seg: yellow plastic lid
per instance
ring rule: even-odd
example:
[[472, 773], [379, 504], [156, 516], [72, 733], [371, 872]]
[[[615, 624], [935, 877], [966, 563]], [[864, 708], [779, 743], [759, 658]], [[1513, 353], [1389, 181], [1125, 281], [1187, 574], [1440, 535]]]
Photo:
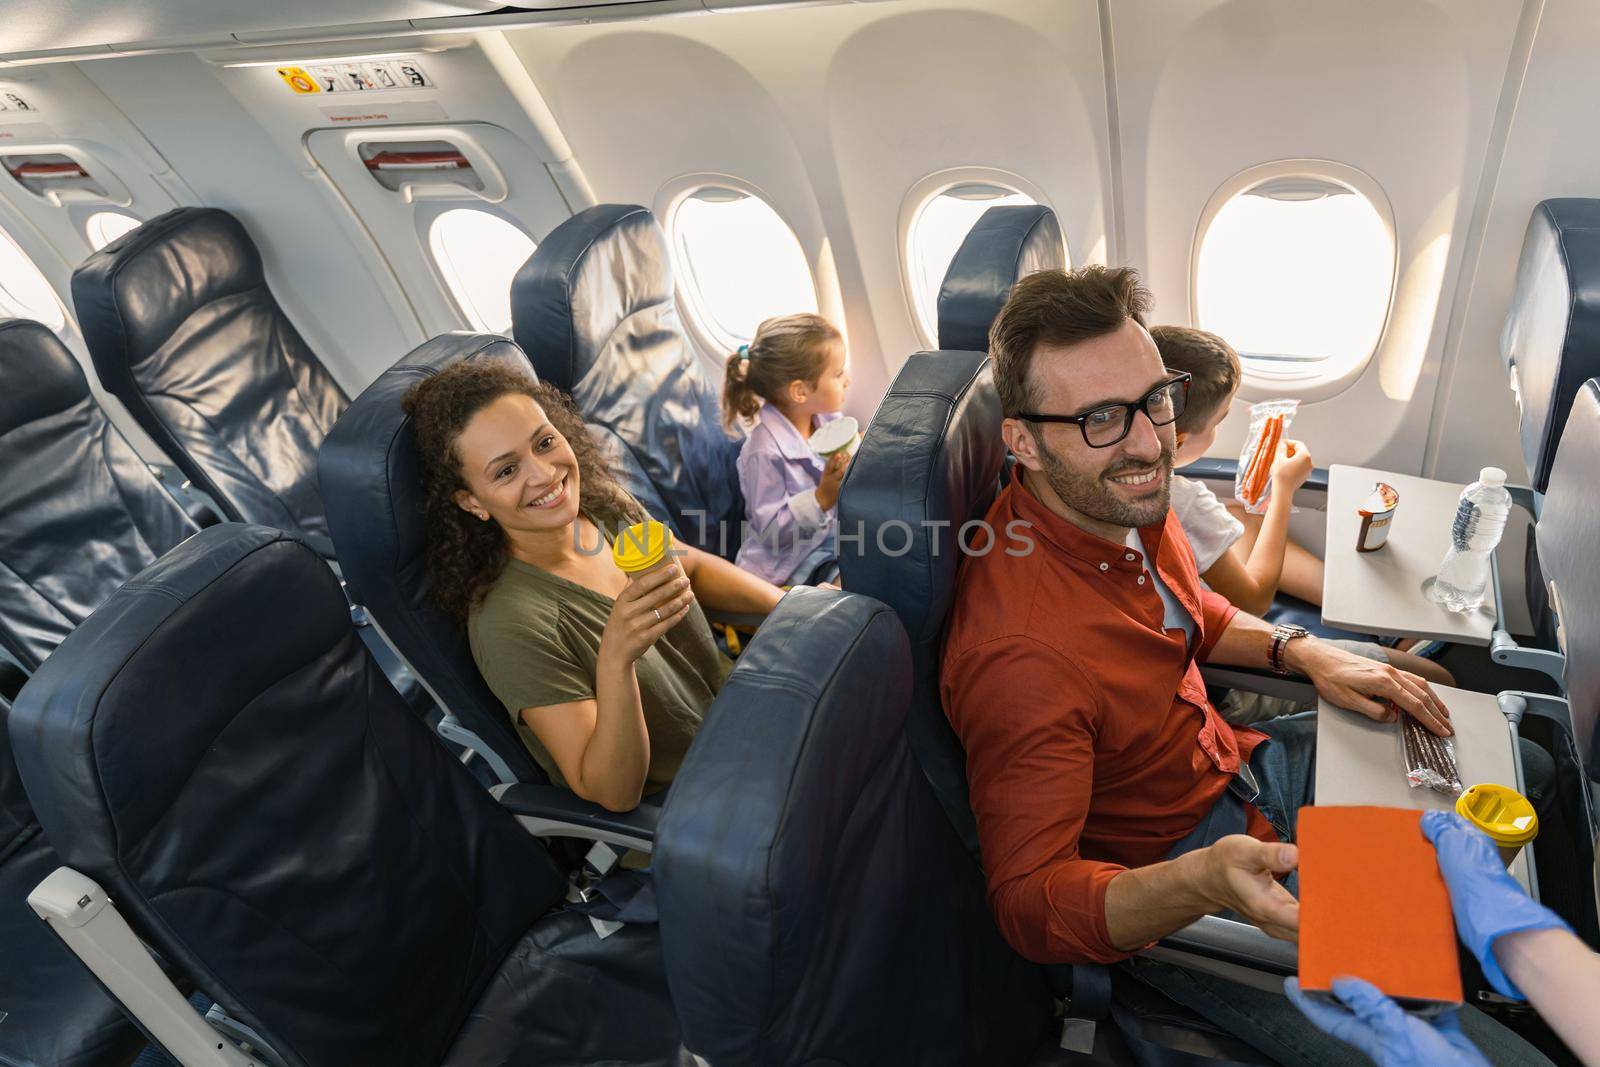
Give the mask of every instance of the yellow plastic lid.
[[647, 570], [658, 564], [672, 548], [673, 538], [671, 531], [662, 523], [652, 519], [633, 525], [620, 532], [613, 543], [613, 557], [616, 564], [624, 573], [633, 574]]
[[1462, 793], [1455, 805], [1456, 812], [1490, 837], [1498, 845], [1522, 845], [1534, 839], [1538, 832], [1538, 819], [1535, 809], [1529, 800], [1517, 791], [1501, 785], [1484, 783], [1472, 786]]

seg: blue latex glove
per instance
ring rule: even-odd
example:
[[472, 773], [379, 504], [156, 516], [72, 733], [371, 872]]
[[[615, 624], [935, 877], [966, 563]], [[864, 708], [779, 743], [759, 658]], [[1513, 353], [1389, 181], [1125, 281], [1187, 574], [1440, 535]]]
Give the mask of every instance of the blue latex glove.
[[1285, 991], [1293, 1003], [1322, 1031], [1361, 1050], [1380, 1067], [1489, 1067], [1489, 1062], [1461, 1031], [1456, 1009], [1450, 1009], [1426, 1020], [1408, 1013], [1373, 985], [1354, 976], [1334, 979], [1331, 990], [1344, 1007], [1311, 997], [1301, 991], [1295, 978], [1285, 980]]
[[1502, 995], [1520, 1000], [1525, 998], [1495, 960], [1492, 949], [1497, 938], [1510, 933], [1548, 928], [1570, 930], [1567, 924], [1553, 912], [1532, 900], [1505, 868], [1493, 841], [1457, 814], [1430, 810], [1421, 817], [1422, 832], [1436, 847], [1439, 865], [1450, 894], [1455, 922], [1461, 940], [1478, 959], [1489, 982]]

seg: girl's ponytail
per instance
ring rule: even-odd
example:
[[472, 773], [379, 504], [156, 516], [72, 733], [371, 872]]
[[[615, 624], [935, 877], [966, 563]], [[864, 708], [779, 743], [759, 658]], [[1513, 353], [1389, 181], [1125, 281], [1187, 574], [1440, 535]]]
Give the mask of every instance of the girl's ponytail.
[[738, 350], [727, 357], [722, 401], [724, 427], [731, 430], [740, 419], [753, 419], [758, 413], [762, 402], [749, 379], [749, 345], [742, 345]]

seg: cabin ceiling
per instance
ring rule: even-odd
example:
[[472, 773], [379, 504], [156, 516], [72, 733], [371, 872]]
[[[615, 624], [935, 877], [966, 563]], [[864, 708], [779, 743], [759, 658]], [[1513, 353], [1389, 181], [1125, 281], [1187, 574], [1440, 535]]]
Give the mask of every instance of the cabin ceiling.
[[106, 47], [113, 50], [122, 45], [215, 40], [235, 35], [272, 34], [334, 26], [474, 14], [502, 8], [495, 0], [272, 0], [164, 0], [160, 2], [108, 3], [104, 0], [4, 0], [0, 31], [0, 54]]

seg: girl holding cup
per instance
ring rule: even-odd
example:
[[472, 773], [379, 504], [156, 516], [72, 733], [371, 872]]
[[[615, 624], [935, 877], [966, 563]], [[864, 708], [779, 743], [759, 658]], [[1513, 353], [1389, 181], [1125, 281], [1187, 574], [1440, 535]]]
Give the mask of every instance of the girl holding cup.
[[857, 438], [855, 420], [840, 413], [850, 382], [848, 356], [842, 335], [828, 320], [814, 314], [792, 314], [762, 321], [753, 340], [727, 358], [723, 399], [724, 421], [730, 428], [739, 420], [753, 421], [737, 462], [749, 529], [737, 557], [738, 565], [775, 584], [806, 584], [838, 576], [836, 507], [840, 488]]

